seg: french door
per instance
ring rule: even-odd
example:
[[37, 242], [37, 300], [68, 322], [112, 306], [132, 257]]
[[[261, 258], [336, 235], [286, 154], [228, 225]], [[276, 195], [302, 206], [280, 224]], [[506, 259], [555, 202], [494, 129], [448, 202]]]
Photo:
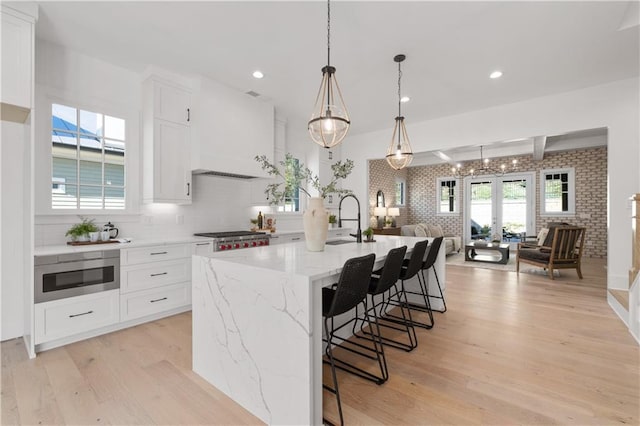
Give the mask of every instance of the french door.
[[465, 235], [466, 241], [479, 240], [509, 242], [519, 242], [525, 234], [532, 236], [535, 232], [535, 181], [533, 172], [520, 174], [497, 177], [487, 177], [465, 178], [464, 201], [464, 210]]

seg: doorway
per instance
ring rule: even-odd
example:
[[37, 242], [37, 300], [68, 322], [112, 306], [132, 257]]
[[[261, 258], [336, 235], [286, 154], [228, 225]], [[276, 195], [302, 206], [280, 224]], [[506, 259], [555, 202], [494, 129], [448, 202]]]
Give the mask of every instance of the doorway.
[[464, 223], [468, 224], [465, 228], [465, 235], [466, 241], [477, 240], [493, 241], [497, 240], [507, 243], [522, 241], [525, 235], [535, 235], [535, 180], [533, 172], [495, 177], [469, 177], [464, 180]]

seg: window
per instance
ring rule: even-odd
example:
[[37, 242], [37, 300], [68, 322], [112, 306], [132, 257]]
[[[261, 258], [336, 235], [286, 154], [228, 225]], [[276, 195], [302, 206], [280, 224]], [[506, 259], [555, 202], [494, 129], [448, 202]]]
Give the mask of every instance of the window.
[[542, 170], [540, 175], [541, 207], [541, 214], [546, 215], [562, 215], [575, 214], [575, 172], [573, 168], [564, 169]]
[[458, 214], [459, 210], [458, 205], [457, 180], [453, 178], [438, 178], [436, 186], [437, 188], [437, 198], [438, 214]]
[[285, 191], [284, 204], [278, 206], [278, 212], [300, 212], [300, 190], [298, 186], [291, 182], [295, 182], [294, 176], [295, 176], [300, 167], [299, 159], [295, 158], [291, 158], [285, 161], [284, 173], [285, 177]]
[[125, 209], [125, 120], [107, 115], [58, 104], [52, 104], [52, 130], [51, 137], [52, 147], [51, 208], [56, 209], [94, 209], [121, 210]]
[[402, 178], [397, 178], [395, 185], [395, 206], [404, 206], [406, 203], [406, 180]]

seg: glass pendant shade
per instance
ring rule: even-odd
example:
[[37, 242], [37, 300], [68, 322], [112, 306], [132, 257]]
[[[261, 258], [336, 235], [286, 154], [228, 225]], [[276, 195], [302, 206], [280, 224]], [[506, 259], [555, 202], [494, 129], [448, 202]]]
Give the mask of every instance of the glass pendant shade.
[[413, 159], [413, 155], [406, 129], [404, 122], [404, 117], [396, 117], [396, 121], [391, 142], [387, 151], [386, 159], [389, 165], [394, 169], [399, 170], [409, 165]]
[[324, 148], [330, 148], [336, 146], [345, 138], [350, 126], [350, 120], [335, 75], [335, 68], [331, 66], [325, 66], [322, 70], [323, 75], [322, 80], [308, 127], [309, 132], [313, 141]]

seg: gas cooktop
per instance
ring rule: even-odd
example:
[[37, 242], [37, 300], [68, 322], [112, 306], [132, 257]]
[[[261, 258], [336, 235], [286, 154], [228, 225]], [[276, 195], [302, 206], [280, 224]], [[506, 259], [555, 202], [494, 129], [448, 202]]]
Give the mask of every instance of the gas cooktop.
[[224, 232], [198, 233], [193, 234], [196, 236], [200, 236], [210, 238], [227, 238], [231, 237], [250, 236], [257, 236], [264, 235], [265, 232], [241, 231], [226, 231]]

